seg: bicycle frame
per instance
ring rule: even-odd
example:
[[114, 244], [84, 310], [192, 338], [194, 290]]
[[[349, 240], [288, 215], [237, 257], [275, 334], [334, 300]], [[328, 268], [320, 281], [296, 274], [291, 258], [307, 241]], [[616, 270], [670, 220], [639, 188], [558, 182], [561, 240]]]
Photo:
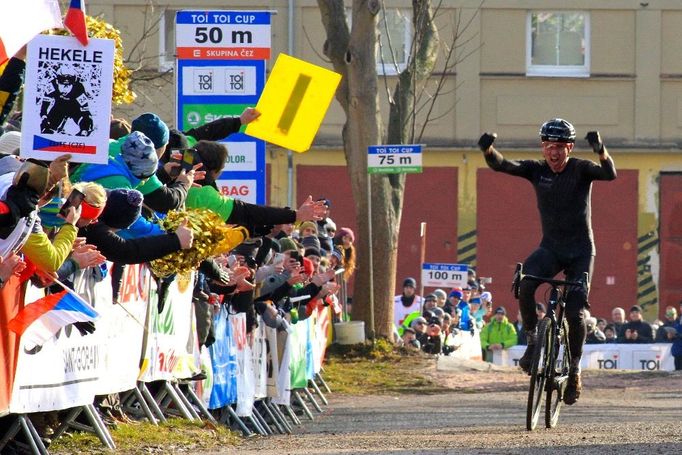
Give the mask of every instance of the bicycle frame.
[[[527, 410], [527, 427], [529, 431], [534, 429], [537, 423], [542, 398], [540, 394], [544, 392], [546, 396], [545, 403], [545, 423], [547, 428], [552, 428], [556, 426], [568, 377], [571, 360], [571, 355], [568, 340], [568, 325], [565, 319], [565, 297], [570, 287], [579, 287], [587, 291], [589, 280], [586, 272], [582, 280], [577, 282], [555, 279], [523, 274], [522, 264], [518, 263], [512, 287], [515, 297], [519, 299], [519, 290], [522, 280], [527, 279], [542, 283], [548, 283], [551, 287], [550, 296], [547, 303], [547, 312], [543, 320], [538, 322], [538, 339], [533, 358]], [[558, 359], [563, 344], [564, 349], [560, 364]]]

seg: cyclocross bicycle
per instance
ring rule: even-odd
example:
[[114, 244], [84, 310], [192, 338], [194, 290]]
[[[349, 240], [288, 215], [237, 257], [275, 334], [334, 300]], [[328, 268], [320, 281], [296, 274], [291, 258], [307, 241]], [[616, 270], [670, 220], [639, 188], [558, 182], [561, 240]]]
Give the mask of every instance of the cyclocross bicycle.
[[582, 280], [577, 282], [552, 279], [523, 274], [523, 265], [518, 262], [513, 284], [514, 295], [518, 300], [520, 283], [525, 279], [549, 284], [551, 288], [547, 305], [547, 312], [545, 317], [538, 322], [537, 339], [530, 370], [530, 382], [527, 406], [526, 424], [527, 430], [532, 431], [537, 425], [539, 418], [543, 392], [545, 396], [545, 424], [547, 428], [554, 428], [558, 421], [564, 393], [568, 378], [571, 356], [568, 340], [568, 324], [564, 316], [566, 293], [570, 287], [579, 287], [587, 291], [589, 274], [585, 273]]

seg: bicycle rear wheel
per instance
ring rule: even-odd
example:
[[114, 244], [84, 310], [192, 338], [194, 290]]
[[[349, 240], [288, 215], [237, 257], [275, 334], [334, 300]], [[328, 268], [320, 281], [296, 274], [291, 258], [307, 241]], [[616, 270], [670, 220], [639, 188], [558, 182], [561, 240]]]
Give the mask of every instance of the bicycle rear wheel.
[[537, 341], [535, 346], [531, 368], [531, 375], [527, 405], [526, 427], [528, 431], [532, 431], [537, 426], [545, 383], [548, 357], [549, 338], [551, 329], [551, 322], [549, 318], [545, 318], [539, 324], [537, 334]]
[[553, 428], [557, 425], [562, 404], [563, 397], [567, 382], [570, 363], [570, 354], [568, 346], [568, 324], [564, 318], [559, 334], [552, 337], [552, 343], [553, 355], [551, 356], [554, 361], [548, 370], [547, 379], [546, 395], [545, 424], [547, 428]]

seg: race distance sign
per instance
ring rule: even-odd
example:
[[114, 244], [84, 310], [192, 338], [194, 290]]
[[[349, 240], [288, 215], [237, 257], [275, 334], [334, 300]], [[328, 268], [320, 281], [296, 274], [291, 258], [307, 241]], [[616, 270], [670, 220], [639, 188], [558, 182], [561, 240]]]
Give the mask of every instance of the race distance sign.
[[271, 12], [207, 11], [178, 11], [176, 18], [176, 50], [178, 59], [221, 60], [231, 59], [244, 60], [260, 59], [265, 60], [270, 59], [271, 39]]

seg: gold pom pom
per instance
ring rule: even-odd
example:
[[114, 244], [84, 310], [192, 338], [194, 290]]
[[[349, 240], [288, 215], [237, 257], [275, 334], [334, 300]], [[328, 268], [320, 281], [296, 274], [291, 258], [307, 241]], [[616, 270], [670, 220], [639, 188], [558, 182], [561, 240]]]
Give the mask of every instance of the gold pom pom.
[[192, 230], [194, 235], [192, 247], [188, 249], [175, 252], [151, 262], [150, 267], [155, 274], [160, 277], [165, 277], [175, 273], [183, 273], [196, 269], [203, 260], [229, 251], [245, 240], [248, 236], [248, 232], [245, 228], [228, 226], [218, 215], [207, 209], [198, 209], [192, 208], [187, 210], [169, 212], [166, 218], [162, 220], [161, 225], [166, 231], [174, 231], [183, 221], [187, 220], [187, 226]]

